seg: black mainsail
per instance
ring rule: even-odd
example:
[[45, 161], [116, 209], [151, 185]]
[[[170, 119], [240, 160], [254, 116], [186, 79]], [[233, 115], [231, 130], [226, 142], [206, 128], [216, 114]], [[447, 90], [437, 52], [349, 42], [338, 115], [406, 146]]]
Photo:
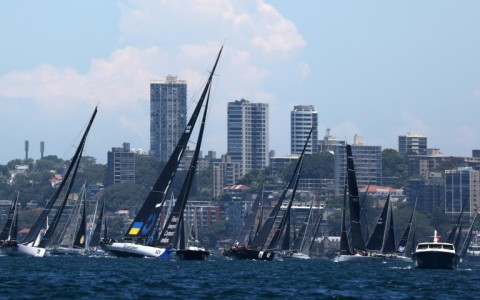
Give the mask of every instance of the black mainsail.
[[323, 216], [324, 212], [325, 212], [327, 203], [325, 203], [325, 205], [323, 209], [321, 208], [319, 203], [319, 210], [320, 210], [318, 218], [314, 225], [313, 229], [313, 233], [312, 236], [307, 239], [304, 245], [301, 250], [301, 252], [310, 256], [312, 252], [313, 247], [315, 243], [316, 237], [317, 237]]
[[366, 249], [373, 251], [379, 251], [381, 250], [384, 239], [386, 225], [389, 208], [390, 199], [390, 195], [388, 195], [380, 216], [379, 216], [375, 227], [366, 245]]
[[465, 198], [464, 202], [463, 202], [461, 211], [454, 226], [450, 232], [446, 240], [447, 243], [454, 243], [457, 233], [458, 228], [460, 225], [462, 217], [467, 201], [469, 198]]
[[17, 206], [19, 194], [17, 191], [17, 196], [15, 200], [14, 200], [10, 209], [8, 217], [4, 226], [0, 234], [0, 241], [16, 241], [17, 237], [16, 218], [18, 215], [17, 210]]
[[[390, 201], [388, 201], [389, 203], [388, 207], [389, 211], [388, 215], [387, 226], [385, 229], [385, 234], [382, 246], [381, 253], [384, 254], [391, 254], [396, 252], [395, 241], [394, 225], [393, 216], [393, 207]], [[390, 195], [388, 195], [388, 200], [390, 197]]]
[[460, 254], [460, 246], [462, 235], [463, 224], [461, 223], [460, 223], [458, 232], [455, 238], [454, 245], [455, 249], [458, 255], [459, 252]]
[[[54, 217], [52, 222], [48, 228], [44, 236], [40, 239], [39, 247], [44, 248], [48, 245], [57, 227], [63, 212], [66, 205], [73, 186], [78, 169], [80, 164], [80, 160], [82, 156], [83, 150], [85, 143], [85, 139], [82, 144], [78, 147], [80, 148], [79, 154], [74, 162], [75, 166], [73, 171], [72, 176], [69, 182], [67, 190], [61, 203]], [[68, 178], [64, 178], [65, 181]]]
[[86, 129], [74, 155], [71, 160], [70, 164], [65, 174], [64, 178], [61, 182], [59, 186], [48, 202], [44, 209], [33, 226], [25, 237], [22, 242], [24, 244], [33, 244], [36, 240], [40, 233], [47, 219], [48, 215], [50, 211], [54, 205], [69, 177], [80, 156], [87, 137], [92, 124], [94, 120], [97, 113], [97, 106], [94, 110]]
[[[369, 230], [369, 226], [367, 210], [367, 201], [368, 201], [367, 197], [371, 183], [371, 179], [370, 179], [368, 184], [363, 198], [361, 202], [361, 222], [363, 230], [364, 236], [364, 240], [368, 240], [370, 236]], [[368, 245], [367, 248], [368, 250]]]
[[347, 169], [349, 205], [352, 241], [352, 248], [354, 252], [359, 251], [365, 251], [366, 249], [365, 243], [363, 238], [360, 220], [360, 208], [358, 188], [352, 152], [351, 145], [347, 144], [346, 146], [347, 160]]
[[[275, 250], [280, 239], [284, 231], [286, 225], [290, 217], [290, 213], [293, 202], [296, 192], [297, 189], [301, 171], [303, 163], [304, 154], [302, 151], [302, 154], [300, 158], [300, 166], [297, 172], [295, 182], [291, 196], [280, 223], [275, 231], [274, 235], [267, 248], [267, 250]], [[308, 144], [308, 140], [307, 138], [307, 142]], [[288, 238], [289, 240], [289, 235]]]
[[73, 248], [81, 249], [85, 249], [87, 245], [86, 244], [87, 240], [86, 239], [86, 228], [87, 224], [86, 219], [87, 216], [86, 211], [86, 207], [85, 194], [84, 192], [83, 203], [83, 209], [81, 217], [81, 221], [76, 233], [75, 238], [73, 244]]
[[[272, 228], [288, 191], [290, 187], [291, 187], [301, 165], [308, 141], [304, 146], [304, 147], [295, 167], [294, 171], [289, 181], [283, 191], [277, 203], [272, 210], [268, 217], [268, 218], [260, 229], [258, 233], [255, 237], [250, 246], [251, 249], [262, 250], [270, 234]], [[314, 128], [312, 126], [307, 140], [309, 140], [312, 132]]]
[[[286, 251], [290, 249], [291, 245], [291, 210], [290, 210], [287, 218], [285, 230], [283, 237], [282, 245], [280, 249]], [[295, 233], [294, 235], [294, 240], [295, 238]]]
[[[277, 203], [274, 207], [266, 220], [258, 231], [255, 237], [249, 246], [252, 249], [258, 250], [262, 250], [264, 245], [266, 242], [275, 221], [275, 219], [279, 212], [282, 204], [284, 200], [289, 187], [292, 183], [294, 176], [292, 176], [290, 180], [279, 199]], [[297, 162], [297, 166], [294, 172], [295, 174], [299, 163]]]
[[209, 89], [223, 48], [222, 46], [216, 59], [212, 70], [198, 102], [186, 127], [175, 148], [149, 194], [126, 232], [124, 236], [124, 240], [140, 239], [144, 241], [146, 245], [154, 245], [155, 228], [158, 221], [162, 206], [164, 204], [166, 196], [177, 171], [180, 161], [188, 144], [191, 135]]
[[[210, 80], [207, 84], [208, 93], [207, 97], [196, 144], [193, 156], [188, 170], [178, 197], [170, 213], [159, 237], [158, 247], [168, 247], [172, 248], [174, 244], [174, 240], [178, 238], [177, 233], [179, 230], [179, 226], [183, 217], [183, 213], [185, 209], [194, 177], [196, 173], [197, 163], [202, 143], [208, 109], [210, 90]], [[183, 236], [183, 232], [181, 232], [181, 236]], [[184, 245], [183, 249], [185, 249]]]
[[[240, 232], [237, 237], [236, 241], [243, 245], [247, 245], [249, 242], [252, 235], [253, 230], [254, 232], [254, 227], [255, 221], [259, 206], [261, 197], [257, 195], [256, 199], [253, 203], [249, 213], [245, 218], [244, 224]], [[262, 190], [262, 195], [263, 193], [263, 188]]]
[[89, 244], [89, 247], [99, 247], [100, 245], [101, 237], [101, 233], [103, 222], [105, 206], [105, 201], [104, 199], [100, 213], [97, 220], [96, 225]]
[[342, 218], [341, 231], [340, 242], [340, 250], [339, 248], [340, 255], [352, 255], [348, 237], [346, 225], [346, 213], [347, 193], [347, 182], [345, 182], [344, 187], [344, 195], [343, 199]]
[[465, 256], [467, 252], [469, 246], [473, 235], [473, 231], [474, 225], [478, 212], [476, 212], [471, 222], [470, 227], [459, 254], [461, 258]]
[[412, 222], [413, 222], [416, 209], [417, 201], [418, 197], [415, 202], [413, 210], [410, 217], [409, 221], [402, 237], [398, 245], [397, 250], [397, 254], [401, 254], [401, 255], [405, 254], [406, 249], [408, 241], [410, 236], [410, 232], [412, 227]]
[[309, 236], [307, 233], [307, 231], [311, 222], [311, 217], [313, 210], [313, 204], [314, 200], [312, 199], [309, 210], [299, 231], [293, 243], [290, 248], [290, 251], [295, 252], [301, 252], [305, 243], [305, 238]]

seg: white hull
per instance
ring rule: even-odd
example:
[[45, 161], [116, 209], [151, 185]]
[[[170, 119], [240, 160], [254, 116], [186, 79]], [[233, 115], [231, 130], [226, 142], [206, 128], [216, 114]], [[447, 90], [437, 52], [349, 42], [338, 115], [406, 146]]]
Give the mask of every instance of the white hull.
[[74, 255], [76, 256], [85, 255], [86, 251], [85, 249], [77, 249], [65, 247], [56, 247], [47, 250], [47, 255]]
[[384, 260], [385, 258], [386, 257], [376, 256], [372, 256], [352, 255], [338, 255], [333, 258], [334, 263], [335, 262], [364, 262], [376, 260]]
[[86, 251], [86, 255], [90, 256], [91, 257], [97, 257], [104, 256], [108, 256], [108, 252], [104, 251], [103, 249], [97, 248], [91, 248]]
[[21, 244], [16, 245], [18, 246], [5, 248], [3, 250], [5, 255], [12, 256], [27, 256], [38, 257], [42, 257], [45, 255], [46, 249], [44, 248], [29, 246]]
[[411, 257], [403, 256], [400, 255], [396, 257], [397, 260], [402, 262], [411, 263], [412, 263], [412, 259]]
[[168, 258], [171, 252], [175, 251], [171, 249], [161, 248], [143, 245], [131, 243], [114, 242], [113, 244], [107, 245], [108, 252], [118, 257], [147, 257], [164, 258]]
[[310, 259], [310, 256], [307, 255], [302, 253], [292, 253], [291, 257], [293, 258], [302, 259]]

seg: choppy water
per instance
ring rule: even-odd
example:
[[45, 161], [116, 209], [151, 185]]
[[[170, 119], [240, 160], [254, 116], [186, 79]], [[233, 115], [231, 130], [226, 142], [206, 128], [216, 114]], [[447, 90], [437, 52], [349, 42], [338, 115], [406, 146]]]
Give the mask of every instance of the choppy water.
[[322, 259], [303, 260], [293, 259], [266, 261], [248, 261], [230, 260], [220, 256], [214, 256], [205, 261], [186, 261], [151, 259], [100, 258], [78, 257], [49, 257], [39, 258], [2, 256], [0, 260], [3, 272], [0, 272], [0, 298], [67, 299], [118, 299], [135, 298], [150, 299], [164, 297], [171, 299], [294, 299], [328, 299], [332, 298], [385, 299], [425, 298], [430, 299], [465, 299], [480, 298], [480, 263], [461, 263], [457, 270], [420, 270], [399, 262], [337, 263]]

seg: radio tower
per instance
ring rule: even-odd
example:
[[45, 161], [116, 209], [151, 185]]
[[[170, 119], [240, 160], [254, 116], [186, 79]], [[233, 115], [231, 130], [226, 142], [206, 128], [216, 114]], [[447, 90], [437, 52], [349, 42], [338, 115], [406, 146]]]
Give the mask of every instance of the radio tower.
[[41, 141], [40, 144], [40, 151], [41, 157], [39, 158], [43, 159], [44, 155], [44, 145], [45, 147], [44, 142], [45, 141]]
[[29, 145], [29, 141], [27, 140], [25, 140], [25, 161], [28, 161], [28, 157]]

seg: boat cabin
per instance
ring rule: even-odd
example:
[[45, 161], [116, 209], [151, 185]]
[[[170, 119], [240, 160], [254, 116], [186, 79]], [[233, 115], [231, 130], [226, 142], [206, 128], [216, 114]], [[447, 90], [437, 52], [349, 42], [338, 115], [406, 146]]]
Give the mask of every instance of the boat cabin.
[[454, 246], [453, 244], [445, 243], [419, 243], [417, 246], [417, 251], [435, 249], [442, 249], [446, 250], [455, 251]]

